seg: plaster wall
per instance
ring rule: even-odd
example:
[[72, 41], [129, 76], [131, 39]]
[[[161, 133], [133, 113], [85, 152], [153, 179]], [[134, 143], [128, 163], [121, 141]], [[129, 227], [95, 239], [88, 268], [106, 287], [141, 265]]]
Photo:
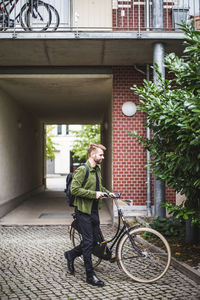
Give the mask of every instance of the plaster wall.
[[30, 195], [37, 191], [42, 189], [43, 173], [43, 125], [35, 118], [22, 108], [6, 94], [0, 89], [0, 167], [0, 217], [4, 215], [17, 206], [22, 201]]
[[[113, 183], [112, 176], [113, 172], [112, 165], [112, 98], [111, 100], [108, 104], [107, 109], [105, 115], [105, 119], [101, 127], [101, 140], [102, 144], [106, 146], [107, 150], [105, 152], [105, 157], [102, 168], [103, 168], [103, 181], [104, 185], [108, 190], [112, 191], [113, 189]], [[113, 208], [112, 201], [108, 200], [105, 200], [109, 211], [112, 216], [113, 213]]]

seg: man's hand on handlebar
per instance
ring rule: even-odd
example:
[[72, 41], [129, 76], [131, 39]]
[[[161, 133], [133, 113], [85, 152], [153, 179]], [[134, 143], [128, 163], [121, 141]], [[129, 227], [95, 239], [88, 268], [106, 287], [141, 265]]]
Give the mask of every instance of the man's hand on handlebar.
[[109, 197], [114, 198], [116, 197], [116, 194], [111, 192], [110, 194], [109, 192]]
[[104, 192], [98, 192], [100, 191], [96, 192], [96, 199], [103, 198], [109, 198], [107, 197], [114, 198], [120, 198], [121, 193], [120, 195], [120, 193], [116, 194], [111, 192], [111, 193], [108, 194]]
[[105, 193], [103, 192], [97, 191], [96, 194], [96, 199], [98, 199], [104, 197], [105, 197]]

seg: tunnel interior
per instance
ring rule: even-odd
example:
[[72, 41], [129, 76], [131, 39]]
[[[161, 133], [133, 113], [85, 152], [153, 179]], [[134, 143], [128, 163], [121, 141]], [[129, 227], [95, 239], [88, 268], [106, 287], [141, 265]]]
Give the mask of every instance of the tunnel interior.
[[2, 187], [0, 194], [0, 217], [3, 217], [14, 209], [25, 200], [44, 191], [45, 185], [45, 133], [44, 128], [46, 124], [101, 124], [101, 141], [107, 148], [105, 160], [102, 168], [104, 183], [108, 188], [112, 188], [112, 74], [101, 73], [91, 74], [87, 72], [86, 74], [80, 73], [74, 74], [5, 74], [0, 76], [0, 140], [0, 156], [1, 166], [0, 180]]

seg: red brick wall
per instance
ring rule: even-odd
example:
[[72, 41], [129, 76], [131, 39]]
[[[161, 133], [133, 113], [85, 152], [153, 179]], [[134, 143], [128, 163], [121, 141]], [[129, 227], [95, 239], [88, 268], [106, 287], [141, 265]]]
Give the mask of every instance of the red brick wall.
[[[131, 30], [138, 30], [139, 27], [144, 30], [145, 26], [145, 19], [144, 14], [145, 16], [144, 9], [144, 5], [139, 5], [141, 6], [135, 5], [133, 7], [133, 3], [125, 3], [127, 4], [131, 4], [131, 8], [118, 8], [116, 11], [114, 8], [113, 13], [113, 27], [117, 29], [115, 30], [126, 30], [124, 31]], [[123, 10], [125, 15], [123, 16], [122, 17], [121, 13]]]
[[[118, 9], [113, 9], [112, 19], [114, 31], [115, 30], [133, 31], [135, 30], [137, 31], [140, 27], [140, 30], [146, 30], [145, 18], [146, 20], [145, 14], [146, 14], [144, 2], [143, 0], [139, 0], [137, 1], [133, 1], [129, 2], [121, 1], [117, 4], [125, 5], [129, 5], [132, 7], [118, 7]], [[172, 11], [171, 7], [173, 4], [173, 2], [167, 2], [169, 3], [164, 3], [164, 10], [163, 14], [164, 22], [164, 30], [167, 31], [171, 31], [172, 29]], [[152, 5], [150, 5], [150, 30], [153, 30], [153, 20]], [[124, 12], [124, 16], [122, 16], [122, 11]], [[140, 6], [137, 2], [141, 2]]]
[[[113, 190], [116, 192], [122, 192], [122, 199], [132, 199], [134, 205], [146, 205], [146, 194], [147, 190], [146, 181], [146, 174], [147, 170], [144, 166], [146, 163], [146, 152], [143, 151], [143, 147], [139, 145], [135, 138], [126, 134], [134, 130], [139, 134], [146, 135], [146, 129], [144, 128], [145, 120], [144, 114], [138, 111], [133, 117], [127, 117], [122, 114], [122, 107], [123, 103], [129, 101], [133, 101], [137, 106], [138, 102], [138, 98], [129, 88], [134, 84], [141, 85], [144, 78], [144, 76], [133, 68], [135, 67], [113, 67], [113, 142]], [[167, 201], [175, 201], [175, 193], [171, 190], [166, 188]], [[145, 67], [139, 67], [144, 71], [145, 71]]]

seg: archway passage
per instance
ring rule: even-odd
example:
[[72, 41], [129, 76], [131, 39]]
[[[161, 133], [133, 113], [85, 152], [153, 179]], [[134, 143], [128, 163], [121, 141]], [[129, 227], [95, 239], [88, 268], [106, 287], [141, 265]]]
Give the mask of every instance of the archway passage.
[[[24, 207], [24, 211], [19, 212], [14, 222], [16, 224], [22, 223], [23, 213], [28, 212], [28, 217], [26, 223], [31, 223], [31, 211], [34, 212], [34, 204], [39, 207], [44, 207], [43, 214], [43, 218], [40, 210], [40, 216], [37, 216], [40, 224], [52, 224], [50, 216], [62, 223], [61, 220], [67, 222], [71, 219], [66, 217], [65, 206], [65, 202], [60, 210], [63, 213], [58, 216], [58, 208], [55, 203], [64, 201], [64, 195], [54, 192], [49, 192], [43, 193], [45, 184], [45, 159], [44, 124], [94, 124], [98, 123], [102, 125], [102, 141], [108, 148], [105, 164], [104, 173], [105, 182], [106, 186], [111, 187], [112, 179], [112, 163], [111, 159], [112, 155], [112, 134], [111, 130], [112, 116], [112, 75], [110, 71], [105, 71], [95, 69], [90, 72], [82, 69], [81, 71], [65, 72], [56, 73], [49, 69], [49, 73], [39, 72], [22, 73], [22, 71], [11, 74], [0, 74], [0, 94], [1, 134], [2, 140], [0, 151], [2, 171], [0, 175], [0, 181], [3, 187], [0, 196], [0, 214], [2, 225], [9, 212], [11, 214], [19, 208], [19, 204], [29, 203], [29, 207]], [[49, 206], [48, 210], [49, 216], [45, 217], [46, 209]], [[48, 204], [46, 199], [51, 200]], [[56, 210], [52, 210], [54, 206]]]
[[[0, 74], [0, 90], [4, 92], [14, 101], [30, 113], [36, 118], [40, 120], [44, 123], [54, 124], [58, 123], [79, 124], [95, 124], [104, 122], [109, 105], [111, 101], [112, 93], [112, 77], [111, 73], [107, 74], [98, 74], [98, 70], [95, 69], [95, 74], [88, 73], [84, 74], [34, 74], [30, 69], [31, 74]], [[76, 69], [77, 73], [80, 69]], [[84, 71], [89, 73], [89, 70]]]

